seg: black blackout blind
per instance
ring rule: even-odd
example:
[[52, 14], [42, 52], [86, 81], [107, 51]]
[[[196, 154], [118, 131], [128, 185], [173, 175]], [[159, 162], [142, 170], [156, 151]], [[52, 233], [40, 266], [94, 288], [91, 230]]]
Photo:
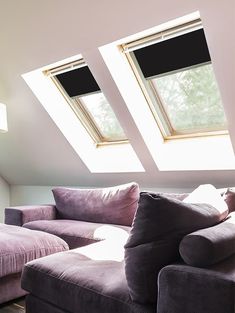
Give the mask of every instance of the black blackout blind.
[[151, 45], [134, 51], [135, 56], [142, 71], [145, 78], [146, 78], [173, 71], [189, 67], [211, 61], [210, 56], [206, 41], [205, 36], [203, 29], [200, 29], [195, 31], [176, 37]]
[[69, 96], [72, 97], [83, 95], [94, 92], [99, 91], [100, 89], [93, 76], [88, 67], [89, 66], [85, 66], [80, 68], [60, 74], [56, 75], [57, 78]]

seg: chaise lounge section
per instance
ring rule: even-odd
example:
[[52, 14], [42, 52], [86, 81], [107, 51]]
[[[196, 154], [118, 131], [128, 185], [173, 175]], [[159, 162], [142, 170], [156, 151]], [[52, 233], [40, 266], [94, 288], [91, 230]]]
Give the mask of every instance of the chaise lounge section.
[[42, 232], [29, 230], [25, 228], [15, 226], [0, 224], [0, 290], [1, 288], [0, 297], [0, 304], [22, 296], [26, 294], [26, 291], [21, 288], [21, 273], [25, 263], [34, 259], [42, 257], [54, 253], [68, 250], [68, 245], [61, 239], [53, 235]]

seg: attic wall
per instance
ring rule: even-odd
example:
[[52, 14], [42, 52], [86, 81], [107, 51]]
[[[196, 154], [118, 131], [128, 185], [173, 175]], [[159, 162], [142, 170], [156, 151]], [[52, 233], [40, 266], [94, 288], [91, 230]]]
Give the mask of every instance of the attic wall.
[[10, 190], [10, 202], [11, 206], [24, 205], [51, 204], [55, 203], [54, 202], [53, 196], [51, 190], [54, 187], [48, 186], [23, 186], [11, 185]]
[[[28, 186], [12, 185], [10, 189], [11, 189], [11, 206], [23, 205], [42, 204], [54, 204], [55, 202], [52, 193], [51, 188], [52, 190], [53, 186]], [[150, 187], [142, 188], [140, 187], [141, 191], [165, 192], [171, 192], [180, 193], [189, 192], [193, 189], [189, 188], [154, 188]], [[77, 186], [75, 187], [71, 187], [74, 188], [85, 188], [82, 186]], [[112, 185], [110, 185], [105, 186], [108, 187]]]
[[[176, 189], [193, 188], [203, 183], [211, 183], [218, 187], [235, 185], [235, 170], [205, 171], [159, 171], [150, 154], [132, 118], [120, 93], [99, 52], [101, 46], [176, 18], [199, 10], [201, 15], [216, 75], [221, 91], [225, 109], [229, 122], [229, 128], [233, 146], [235, 146], [235, 107], [234, 103], [235, 93], [234, 83], [235, 79], [235, 43], [233, 39], [235, 26], [235, 0], [229, 0], [183, 0], [179, 1], [159, 0], [140, 1], [132, 0], [112, 1], [108, 0], [90, 1], [71, 0], [66, 2], [61, 0], [20, 0], [1, 1], [0, 20], [0, 36], [1, 40], [0, 59], [0, 101], [7, 104], [9, 132], [0, 136], [0, 162], [1, 174], [10, 183], [12, 204], [27, 204], [51, 202], [50, 186], [54, 185], [102, 187], [116, 185], [130, 181], [137, 181], [141, 187]], [[145, 173], [92, 174], [76, 153], [23, 80], [21, 75], [38, 68], [78, 54], [82, 54], [89, 65], [97, 81], [110, 100], [112, 106], [146, 171]], [[0, 201], [9, 202], [9, 187], [1, 181]], [[198, 151], [202, 156], [205, 151]], [[175, 157], [169, 154], [169, 158]]]
[[0, 222], [1, 224], [4, 220], [4, 211], [5, 207], [9, 206], [10, 204], [10, 187], [6, 181], [0, 176]]

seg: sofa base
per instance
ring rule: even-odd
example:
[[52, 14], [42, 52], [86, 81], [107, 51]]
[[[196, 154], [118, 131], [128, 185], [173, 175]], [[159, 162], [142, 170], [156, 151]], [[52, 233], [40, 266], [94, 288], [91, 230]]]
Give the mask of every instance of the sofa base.
[[9, 301], [23, 296], [27, 294], [27, 292], [21, 288], [21, 273], [16, 273], [18, 274], [13, 274], [5, 276], [0, 278], [0, 291], [1, 289], [0, 296], [0, 303], [8, 302]]
[[32, 295], [27, 295], [26, 300], [26, 312], [29, 313], [66, 313], [70, 313], [69, 311], [65, 311], [50, 304], [46, 302], [39, 299], [40, 298], [35, 297]]

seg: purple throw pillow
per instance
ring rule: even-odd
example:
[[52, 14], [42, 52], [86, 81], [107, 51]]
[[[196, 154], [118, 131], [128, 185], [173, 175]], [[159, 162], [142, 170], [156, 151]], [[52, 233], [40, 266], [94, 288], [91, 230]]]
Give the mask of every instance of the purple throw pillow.
[[232, 212], [223, 222], [211, 227], [198, 230], [185, 236], [182, 240], [179, 247], [179, 251], [181, 256], [186, 264], [193, 266], [204, 267], [215, 264], [229, 257], [235, 253], [235, 212]]
[[62, 187], [57, 187], [52, 190], [55, 200], [59, 218], [77, 220], [100, 223], [116, 224], [120, 225], [131, 226], [135, 212], [137, 208], [139, 197], [139, 185], [135, 182], [108, 188], [94, 189], [74, 189]]
[[182, 238], [187, 234], [201, 228], [209, 227], [218, 223], [225, 218], [225, 214], [222, 214], [212, 206], [207, 204], [195, 204], [185, 203], [177, 199], [166, 197], [161, 194], [142, 192], [140, 195], [139, 205], [134, 219], [133, 224], [129, 238], [125, 246], [125, 266], [126, 276], [130, 294], [132, 300], [141, 303], [155, 303], [157, 296], [157, 282], [158, 272], [165, 266], [179, 259], [179, 244]]

